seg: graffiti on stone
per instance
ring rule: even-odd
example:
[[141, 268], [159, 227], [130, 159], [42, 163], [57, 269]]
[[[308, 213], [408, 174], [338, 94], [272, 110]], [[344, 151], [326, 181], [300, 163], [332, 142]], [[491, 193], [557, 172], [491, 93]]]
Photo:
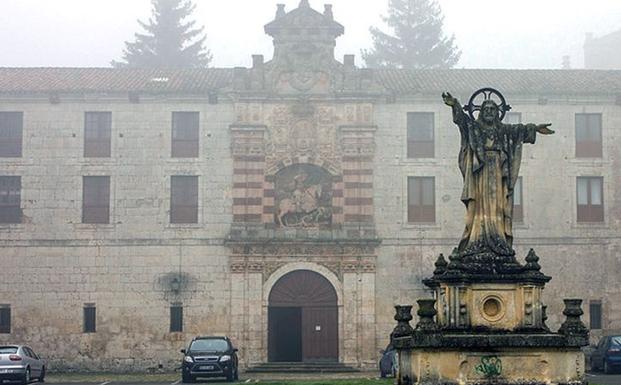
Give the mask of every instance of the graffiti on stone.
[[275, 216], [275, 223], [282, 227], [317, 227], [331, 224], [332, 216], [332, 184], [330, 174], [318, 166], [307, 164], [298, 164], [287, 167], [276, 174], [275, 183], [275, 197], [277, 210]]

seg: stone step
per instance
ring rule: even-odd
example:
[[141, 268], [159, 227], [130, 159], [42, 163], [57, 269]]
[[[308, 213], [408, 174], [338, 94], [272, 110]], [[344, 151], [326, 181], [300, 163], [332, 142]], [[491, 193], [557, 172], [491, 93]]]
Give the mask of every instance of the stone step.
[[246, 369], [246, 373], [346, 373], [357, 372], [360, 370], [345, 365], [341, 363], [331, 362], [271, 362], [265, 363]]

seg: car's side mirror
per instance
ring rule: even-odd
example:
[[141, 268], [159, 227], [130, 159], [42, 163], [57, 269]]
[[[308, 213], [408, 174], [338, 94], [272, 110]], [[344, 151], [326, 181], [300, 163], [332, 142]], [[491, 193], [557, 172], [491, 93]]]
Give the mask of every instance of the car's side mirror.
[[383, 355], [385, 352], [385, 350], [381, 349], [380, 348], [379, 353]]
[[238, 352], [239, 350], [237, 348], [233, 348], [233, 352]]
[[186, 353], [186, 349], [181, 349], [180, 352], [184, 354]]

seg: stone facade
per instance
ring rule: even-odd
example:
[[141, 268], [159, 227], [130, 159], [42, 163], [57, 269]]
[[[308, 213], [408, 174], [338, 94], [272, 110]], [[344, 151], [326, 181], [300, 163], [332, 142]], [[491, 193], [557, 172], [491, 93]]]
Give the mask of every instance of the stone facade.
[[[475, 89], [493, 85], [501, 90], [525, 122], [552, 122], [557, 133], [525, 148], [522, 166], [524, 219], [514, 230], [517, 255], [524, 259], [529, 248], [536, 248], [544, 272], [553, 277], [543, 293], [552, 329], [562, 322], [562, 298], [573, 297], [602, 302], [603, 328], [592, 335], [621, 330], [620, 240], [621, 218], [621, 107], [618, 92], [621, 87], [621, 71], [491, 71], [479, 70], [415, 71], [358, 69], [349, 55], [341, 63], [333, 58], [333, 47], [344, 28], [333, 20], [329, 5], [319, 14], [304, 1], [288, 14], [279, 6], [276, 19], [265, 28], [276, 44], [272, 61], [255, 56], [252, 68], [181, 71], [137, 71], [85, 69], [0, 69], [0, 111], [23, 111], [23, 157], [0, 159], [1, 175], [21, 176], [22, 224], [0, 224], [0, 303], [11, 306], [11, 334], [0, 334], [0, 342], [28, 342], [49, 359], [54, 368], [121, 369], [178, 365], [179, 351], [195, 335], [228, 334], [238, 346], [244, 367], [267, 361], [269, 292], [279, 278], [295, 270], [312, 270], [329, 280], [338, 295], [338, 361], [359, 367], [376, 365], [377, 349], [384, 348], [394, 325], [392, 306], [432, 295], [421, 285], [440, 253], [450, 254], [463, 229], [461, 179], [457, 166], [458, 134], [440, 97], [442, 90], [452, 91], [464, 102]], [[81, 224], [82, 176], [110, 175], [110, 224]], [[170, 180], [173, 175], [199, 176], [198, 223], [170, 224]], [[603, 223], [587, 224], [576, 222], [576, 180], [577, 176], [603, 176], [605, 213]], [[171, 113], [177, 111], [195, 111], [200, 113], [199, 157], [171, 158]], [[408, 223], [407, 177], [435, 176], [435, 224]], [[84, 158], [84, 112], [109, 110], [112, 114], [111, 158]], [[407, 112], [433, 112], [435, 158], [407, 158]], [[575, 158], [575, 113], [602, 113], [602, 158]], [[97, 333], [82, 333], [82, 306], [94, 302], [97, 310]], [[169, 306], [182, 304], [184, 332], [169, 332]]]

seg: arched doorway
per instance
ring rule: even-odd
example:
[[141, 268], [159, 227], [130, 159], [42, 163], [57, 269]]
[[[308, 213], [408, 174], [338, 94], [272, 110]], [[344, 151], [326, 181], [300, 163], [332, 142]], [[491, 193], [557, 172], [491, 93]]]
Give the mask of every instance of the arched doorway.
[[274, 362], [338, 361], [338, 316], [337, 297], [335, 289], [327, 279], [318, 273], [308, 270], [296, 270], [281, 277], [273, 287], [269, 295], [268, 318], [268, 361]]

